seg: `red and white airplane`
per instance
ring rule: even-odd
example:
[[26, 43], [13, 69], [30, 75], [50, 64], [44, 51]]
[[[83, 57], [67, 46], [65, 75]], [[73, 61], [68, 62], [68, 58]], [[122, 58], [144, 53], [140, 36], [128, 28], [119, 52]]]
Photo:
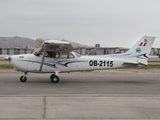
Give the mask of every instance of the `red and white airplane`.
[[34, 53], [30, 54], [26, 54], [14, 55], [10, 57], [9, 58], [14, 68], [18, 71], [24, 72], [24, 75], [20, 77], [20, 81], [22, 82], [26, 82], [27, 80], [27, 76], [26, 78], [27, 73], [31, 72], [34, 73], [53, 73], [50, 77], [51, 81], [54, 83], [58, 83], [59, 79], [58, 74], [60, 73], [71, 72], [80, 71], [97, 70], [121, 68], [127, 67], [131, 67], [137, 65], [147, 65], [148, 56], [152, 47], [155, 37], [149, 36], [144, 36], [130, 49], [126, 53], [120, 54], [101, 55], [87, 56], [82, 56], [74, 52], [73, 53], [73, 48], [70, 42], [65, 42], [57, 40], [46, 40], [39, 49], [37, 49]]

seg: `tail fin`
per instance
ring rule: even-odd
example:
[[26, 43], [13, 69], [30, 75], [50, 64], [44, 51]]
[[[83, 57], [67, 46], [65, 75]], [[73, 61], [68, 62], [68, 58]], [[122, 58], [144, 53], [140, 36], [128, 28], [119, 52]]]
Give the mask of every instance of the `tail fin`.
[[143, 36], [133, 47], [129, 49], [130, 50], [125, 53], [130, 55], [129, 56], [135, 57], [136, 56], [147, 55], [148, 56], [151, 50], [153, 44], [156, 37], [150, 36]]

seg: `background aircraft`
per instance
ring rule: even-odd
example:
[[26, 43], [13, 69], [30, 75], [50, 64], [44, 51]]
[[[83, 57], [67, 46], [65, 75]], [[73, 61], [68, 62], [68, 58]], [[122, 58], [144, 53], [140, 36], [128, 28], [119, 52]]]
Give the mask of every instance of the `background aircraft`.
[[28, 72], [39, 73], [53, 73], [50, 77], [51, 81], [54, 83], [58, 83], [59, 79], [58, 75], [59, 73], [70, 72], [81, 71], [96, 70], [111, 69], [127, 67], [131, 67], [137, 65], [147, 65], [148, 56], [152, 47], [155, 37], [149, 36], [144, 36], [130, 49], [126, 53], [120, 54], [102, 55], [86, 56], [82, 56], [74, 52], [73, 53], [73, 48], [71, 44], [69, 42], [65, 42], [57, 40], [46, 40], [39, 49], [38, 49], [32, 54], [28, 54], [14, 55], [9, 58], [12, 64], [17, 71], [25, 72], [24, 73], [24, 75], [20, 77], [20, 81], [22, 82], [26, 82], [27, 81], [27, 77], [26, 76]]

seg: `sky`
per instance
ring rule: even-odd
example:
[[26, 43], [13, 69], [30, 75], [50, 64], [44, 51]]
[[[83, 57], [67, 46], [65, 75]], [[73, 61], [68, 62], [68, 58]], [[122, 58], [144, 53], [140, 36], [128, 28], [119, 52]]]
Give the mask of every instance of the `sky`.
[[7, 37], [18, 36], [31, 38], [35, 39], [39, 38], [50, 39], [62, 40], [63, 39], [91, 46], [93, 46], [98, 43], [103, 47], [132, 47], [143, 35], [155, 36], [156, 38], [155, 42], [153, 46], [154, 47], [160, 48], [160, 0], [0, 0], [0, 37]]

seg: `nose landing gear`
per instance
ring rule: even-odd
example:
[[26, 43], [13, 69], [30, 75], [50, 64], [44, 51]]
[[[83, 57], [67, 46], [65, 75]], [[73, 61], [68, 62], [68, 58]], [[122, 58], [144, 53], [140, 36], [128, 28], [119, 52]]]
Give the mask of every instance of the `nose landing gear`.
[[23, 76], [20, 77], [20, 81], [22, 82], [26, 82], [27, 80], [27, 76], [26, 78], [27, 72], [25, 72]]

